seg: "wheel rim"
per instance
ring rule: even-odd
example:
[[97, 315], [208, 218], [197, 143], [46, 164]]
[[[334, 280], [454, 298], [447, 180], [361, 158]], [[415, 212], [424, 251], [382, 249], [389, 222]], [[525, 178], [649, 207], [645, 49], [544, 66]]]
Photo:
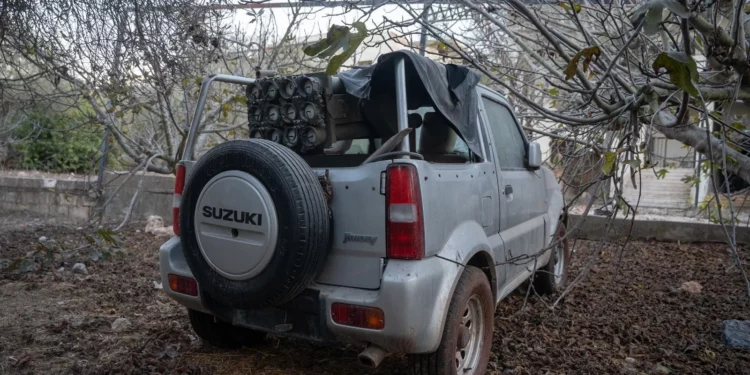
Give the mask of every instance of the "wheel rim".
[[564, 247], [562, 243], [558, 243], [556, 247], [555, 254], [555, 262], [554, 271], [555, 283], [559, 285], [562, 281], [564, 272], [565, 270], [565, 266]]
[[193, 218], [195, 225], [195, 235], [201, 254], [211, 268], [225, 278], [238, 281], [250, 279], [261, 273], [272, 259], [278, 239], [278, 225], [276, 208], [269, 192], [259, 180], [248, 173], [235, 170], [220, 172], [205, 184], [199, 196]]
[[455, 362], [456, 364], [457, 374], [472, 374], [476, 372], [481, 358], [482, 349], [485, 344], [484, 339], [485, 322], [484, 319], [484, 308], [478, 296], [472, 295], [467, 304], [461, 317], [459, 324], [459, 339], [457, 345]]

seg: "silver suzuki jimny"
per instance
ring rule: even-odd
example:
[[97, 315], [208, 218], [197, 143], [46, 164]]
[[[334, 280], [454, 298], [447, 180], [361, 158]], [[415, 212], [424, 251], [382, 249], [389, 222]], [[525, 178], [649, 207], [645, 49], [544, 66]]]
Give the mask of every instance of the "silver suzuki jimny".
[[[484, 374], [490, 356], [495, 305], [528, 279], [538, 293], [553, 293], [565, 282], [568, 253], [564, 230], [563, 197], [553, 173], [542, 166], [540, 145], [528, 141], [504, 97], [478, 83], [480, 74], [461, 66], [438, 63], [410, 52], [400, 51], [383, 55], [375, 65], [330, 76], [322, 74], [250, 78], [220, 75], [205, 78], [175, 183], [173, 224], [176, 236], [160, 247], [160, 268], [166, 294], [186, 307], [195, 333], [209, 343], [222, 347], [236, 347], [261, 341], [266, 333], [302, 338], [320, 342], [345, 342], [363, 345], [359, 360], [365, 366], [376, 367], [388, 352], [408, 354], [414, 374]], [[248, 105], [249, 138], [221, 143], [199, 156], [193, 151], [206, 98], [213, 81], [245, 85]]]

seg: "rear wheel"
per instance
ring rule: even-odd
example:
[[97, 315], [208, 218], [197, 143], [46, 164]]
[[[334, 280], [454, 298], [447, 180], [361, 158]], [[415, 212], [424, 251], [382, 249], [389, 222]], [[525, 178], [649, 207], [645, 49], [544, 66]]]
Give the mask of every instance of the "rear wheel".
[[482, 271], [472, 266], [467, 266], [460, 278], [452, 299], [448, 312], [440, 345], [435, 353], [409, 355], [409, 361], [414, 375], [485, 375], [492, 343], [494, 303], [488, 279]]
[[235, 349], [244, 346], [253, 346], [262, 342], [266, 336], [266, 332], [257, 331], [242, 327], [238, 327], [225, 322], [220, 321], [211, 315], [194, 310], [188, 310], [189, 317], [191, 325], [195, 333], [203, 340], [216, 347], [227, 349]]
[[569, 251], [568, 240], [564, 238], [566, 231], [564, 223], [560, 221], [557, 233], [551, 242], [554, 246], [547, 265], [539, 269], [534, 276], [533, 285], [537, 293], [545, 295], [553, 294], [561, 290], [567, 282], [567, 270], [569, 258]]
[[231, 140], [215, 147], [206, 153], [194, 167], [183, 191], [180, 214], [181, 243], [187, 263], [201, 288], [201, 296], [224, 306], [240, 309], [254, 309], [283, 304], [301, 293], [321, 270], [330, 246], [331, 221], [326, 199], [317, 176], [304, 160], [290, 149], [266, 140]]

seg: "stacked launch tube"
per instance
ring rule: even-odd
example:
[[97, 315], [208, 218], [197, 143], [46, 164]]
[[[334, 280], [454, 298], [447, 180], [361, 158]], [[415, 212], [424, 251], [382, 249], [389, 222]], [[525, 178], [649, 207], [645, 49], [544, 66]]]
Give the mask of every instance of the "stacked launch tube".
[[321, 149], [327, 142], [329, 132], [326, 128], [325, 90], [327, 85], [325, 78], [303, 75], [298, 76], [289, 76], [262, 78], [247, 86], [248, 118], [251, 138], [263, 138], [286, 146], [298, 152], [303, 153]]

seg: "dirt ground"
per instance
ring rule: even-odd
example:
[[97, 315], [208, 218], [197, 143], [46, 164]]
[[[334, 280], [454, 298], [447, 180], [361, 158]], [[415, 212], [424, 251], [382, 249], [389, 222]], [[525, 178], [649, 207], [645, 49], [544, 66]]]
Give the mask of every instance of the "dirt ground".
[[[157, 248], [165, 239], [136, 231], [136, 225], [120, 233], [122, 252], [91, 231], [34, 225], [24, 228], [0, 230], [0, 368], [0, 374], [314, 374], [406, 374], [406, 357], [391, 354], [376, 371], [363, 370], [356, 365], [357, 347], [326, 346], [270, 336], [262, 346], [226, 352], [203, 344], [190, 329], [185, 310], [167, 298], [159, 288]], [[590, 265], [588, 275], [554, 310], [549, 308], [555, 299], [531, 295], [524, 309], [524, 294], [519, 292], [500, 304], [496, 313], [493, 351], [488, 374], [750, 374], [750, 351], [729, 350], [721, 342], [721, 322], [726, 319], [750, 319], [750, 303], [744, 295], [737, 271], [730, 268], [724, 245], [632, 242], [622, 251], [614, 244], [600, 248], [597, 243], [579, 241], [575, 246], [570, 280]], [[699, 295], [678, 290], [685, 281], [696, 281], [703, 287]], [[120, 331], [113, 330], [112, 323], [119, 318], [126, 318], [132, 325]], [[75, 274], [70, 270], [75, 262], [85, 262], [88, 274]], [[87, 234], [95, 238], [92, 246], [86, 239]], [[109, 260], [91, 260], [109, 256]]]

